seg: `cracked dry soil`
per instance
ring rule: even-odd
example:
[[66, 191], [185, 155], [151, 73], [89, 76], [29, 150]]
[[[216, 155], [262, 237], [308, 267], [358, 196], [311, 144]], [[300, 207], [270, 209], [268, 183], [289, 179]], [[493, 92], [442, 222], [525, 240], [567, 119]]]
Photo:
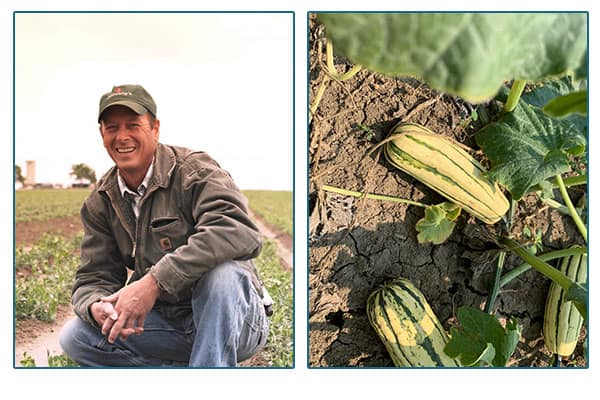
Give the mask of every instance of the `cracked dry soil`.
[[[329, 81], [319, 106], [311, 121], [309, 139], [309, 366], [314, 367], [374, 367], [394, 366], [384, 347], [368, 323], [365, 306], [368, 295], [387, 279], [400, 276], [410, 279], [423, 293], [447, 331], [456, 324], [454, 310], [463, 305], [483, 308], [495, 271], [496, 246], [491, 239], [497, 226], [489, 227], [463, 212], [451, 237], [442, 245], [418, 244], [414, 225], [423, 215], [422, 209], [403, 204], [349, 197], [318, 190], [324, 184], [356, 191], [390, 195], [432, 204], [444, 201], [442, 197], [409, 176], [395, 169], [375, 153], [361, 161], [369, 149], [387, 135], [392, 126], [401, 120], [419, 123], [438, 133], [451, 136], [475, 149], [474, 133], [483, 126], [481, 120], [471, 121], [471, 110], [476, 107], [479, 115], [487, 114], [491, 120], [501, 109], [493, 102], [476, 106], [434, 91], [419, 81], [407, 78], [395, 79], [363, 70], [345, 82]], [[524, 328], [522, 338], [509, 366], [548, 366], [552, 358], [544, 346], [541, 331], [549, 281], [531, 269], [501, 289], [493, 310], [501, 320], [514, 316]], [[519, 202], [512, 234], [521, 239], [524, 226], [541, 231], [544, 252], [576, 243], [583, 244], [572, 221], [553, 210], [543, 207], [535, 197], [529, 196]], [[310, 103], [324, 77], [325, 52], [322, 27], [310, 18]], [[582, 343], [584, 332], [573, 357], [563, 365], [585, 365]], [[341, 73], [351, 66], [345, 59], [336, 57], [335, 64]], [[505, 272], [520, 263], [516, 256], [508, 255]], [[573, 192], [575, 201], [584, 193]]]

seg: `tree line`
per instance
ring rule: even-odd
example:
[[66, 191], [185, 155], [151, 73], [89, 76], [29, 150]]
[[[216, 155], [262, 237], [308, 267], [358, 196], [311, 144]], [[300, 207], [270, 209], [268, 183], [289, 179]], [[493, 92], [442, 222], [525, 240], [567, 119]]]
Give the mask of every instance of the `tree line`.
[[[78, 181], [85, 179], [89, 180], [91, 184], [95, 184], [97, 180], [95, 172], [91, 167], [84, 163], [81, 163], [72, 165], [69, 175], [74, 177]], [[25, 177], [23, 176], [21, 167], [19, 165], [15, 165], [15, 181], [21, 183], [23, 186], [25, 183]]]

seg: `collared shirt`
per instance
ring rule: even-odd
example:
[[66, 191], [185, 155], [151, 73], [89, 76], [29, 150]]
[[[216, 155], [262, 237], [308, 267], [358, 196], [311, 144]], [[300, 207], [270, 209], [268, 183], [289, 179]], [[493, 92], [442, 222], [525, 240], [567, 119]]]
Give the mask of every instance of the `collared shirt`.
[[139, 214], [139, 207], [141, 199], [144, 195], [146, 191], [154, 169], [154, 158], [142, 182], [138, 187], [136, 191], [129, 189], [120, 174], [118, 170], [117, 171], [118, 186], [123, 197], [127, 200], [126, 193], [130, 194], [132, 208], [136, 219], [138, 218]]

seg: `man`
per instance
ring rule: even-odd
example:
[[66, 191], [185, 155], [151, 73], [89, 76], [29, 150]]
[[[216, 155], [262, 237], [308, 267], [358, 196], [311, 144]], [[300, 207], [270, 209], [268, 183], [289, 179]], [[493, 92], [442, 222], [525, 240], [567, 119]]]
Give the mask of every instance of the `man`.
[[63, 328], [60, 341], [65, 353], [83, 366], [173, 366], [210, 367], [233, 366], [257, 352], [265, 343], [268, 331], [268, 321], [263, 300], [263, 287], [252, 259], [260, 253], [261, 238], [256, 226], [248, 217], [246, 200], [227, 173], [205, 153], [159, 143], [160, 122], [156, 117], [156, 104], [148, 92], [140, 85], [120, 85], [101, 97], [98, 118], [100, 133], [106, 150], [115, 164], [99, 182], [82, 207], [81, 214], [84, 232], [81, 248], [81, 264], [76, 274], [72, 297], [76, 317]]

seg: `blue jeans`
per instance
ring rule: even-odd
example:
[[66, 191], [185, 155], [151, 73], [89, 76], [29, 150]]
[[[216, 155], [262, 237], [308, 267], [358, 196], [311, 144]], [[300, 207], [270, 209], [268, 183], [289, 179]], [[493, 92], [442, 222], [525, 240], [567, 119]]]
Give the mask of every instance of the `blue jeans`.
[[261, 298], [256, 291], [246, 270], [234, 262], [227, 262], [209, 271], [197, 282], [192, 293], [192, 314], [176, 320], [167, 320], [153, 310], [147, 316], [144, 323], [144, 332], [140, 335], [131, 335], [124, 341], [117, 339], [112, 345], [101, 333], [100, 328], [91, 325], [77, 317], [68, 322], [61, 331], [60, 343], [64, 351], [69, 357], [82, 366], [179, 366], [202, 367], [234, 367], [237, 363], [250, 357], [263, 347], [267, 339], [269, 324]]

